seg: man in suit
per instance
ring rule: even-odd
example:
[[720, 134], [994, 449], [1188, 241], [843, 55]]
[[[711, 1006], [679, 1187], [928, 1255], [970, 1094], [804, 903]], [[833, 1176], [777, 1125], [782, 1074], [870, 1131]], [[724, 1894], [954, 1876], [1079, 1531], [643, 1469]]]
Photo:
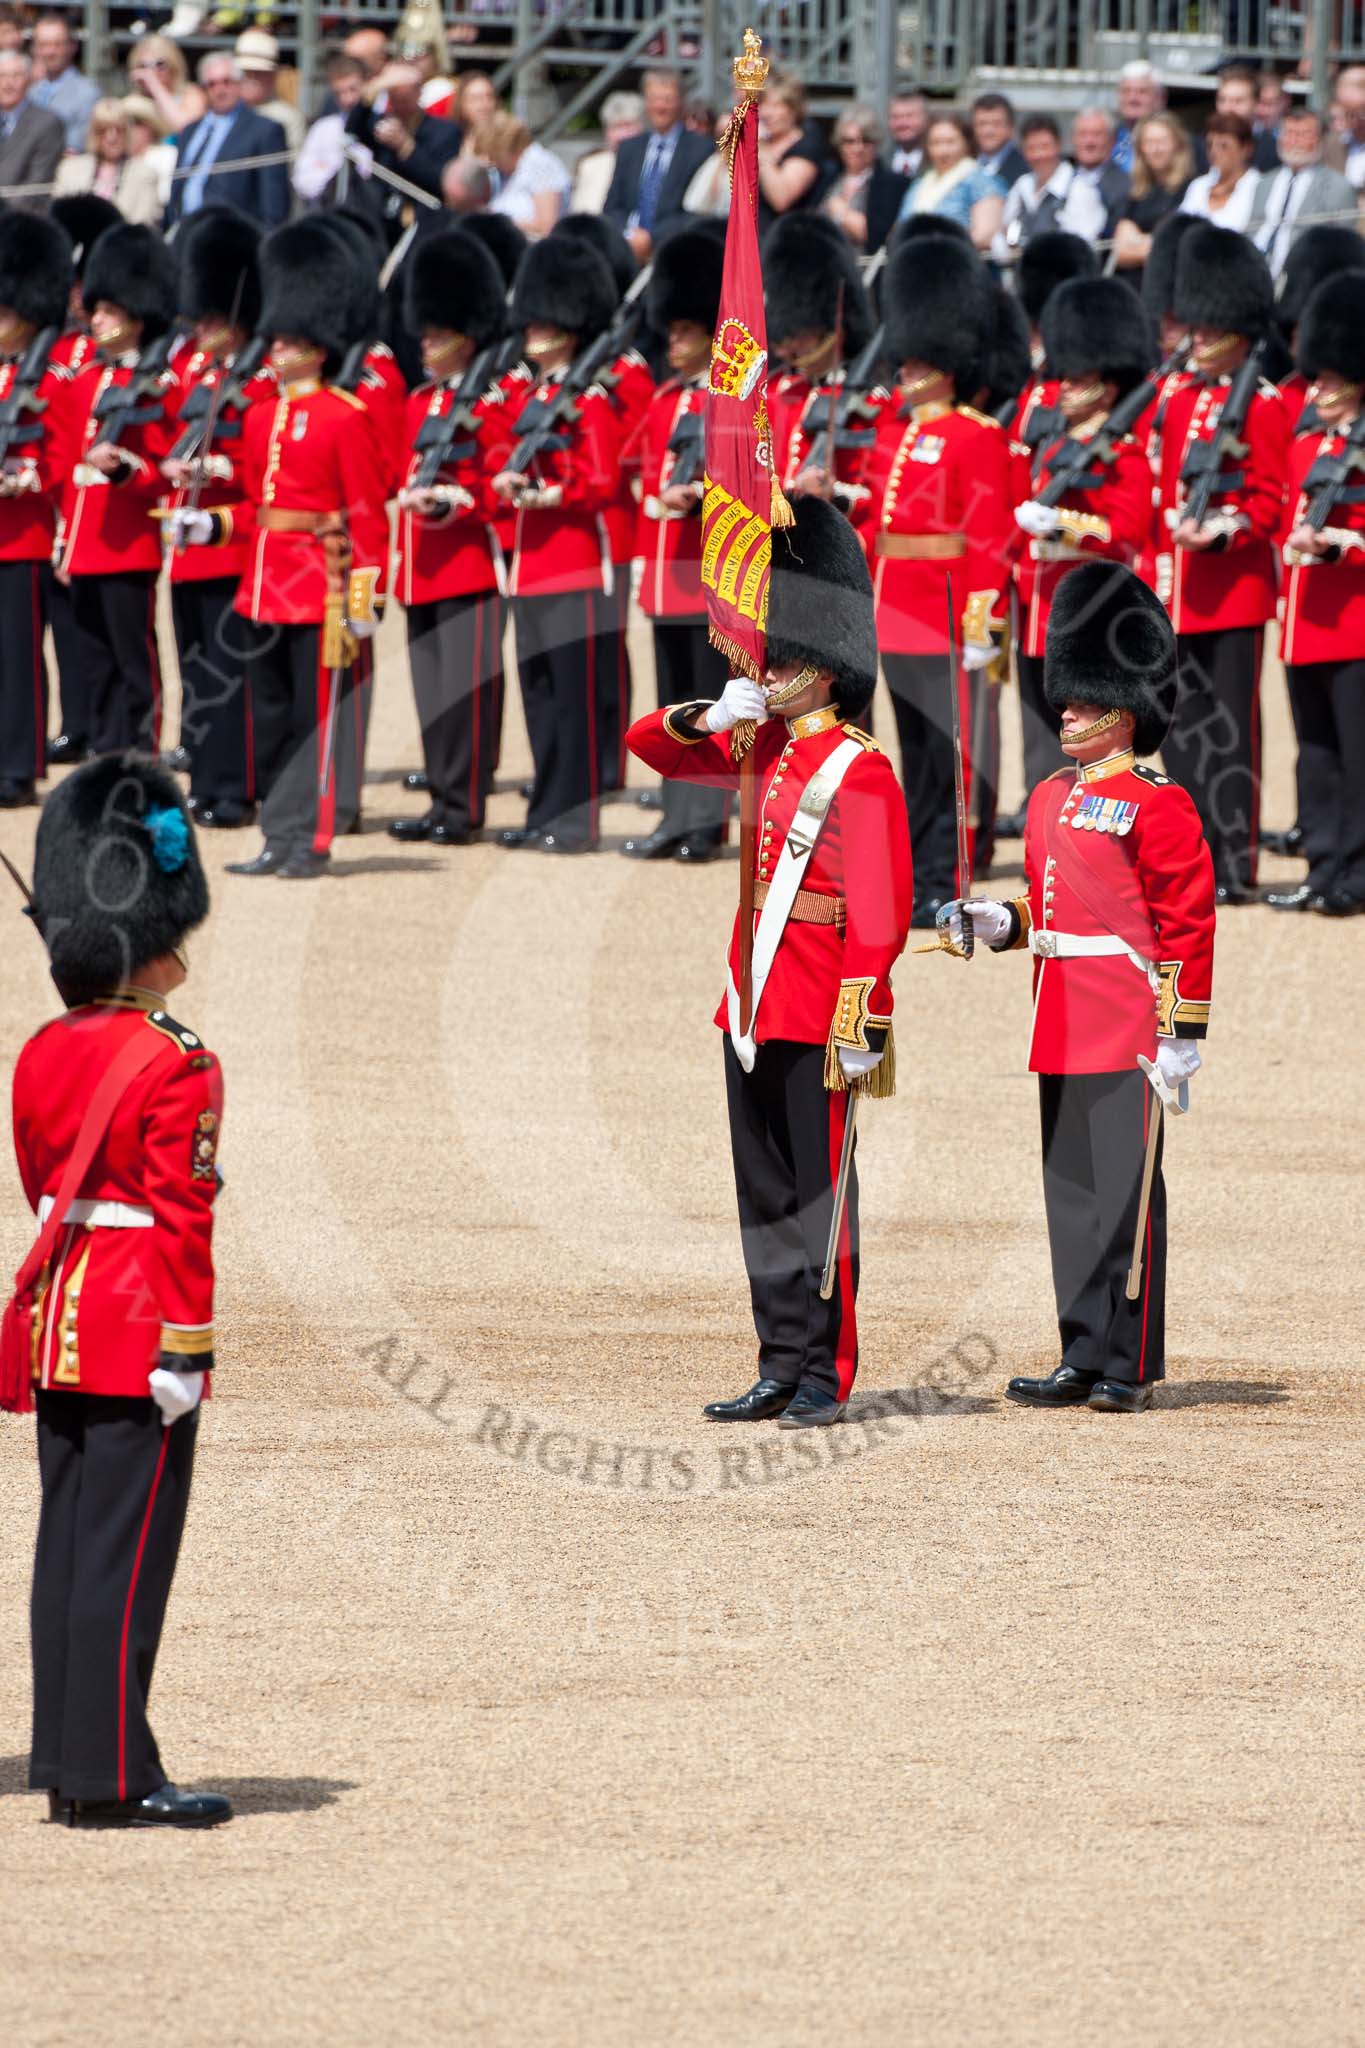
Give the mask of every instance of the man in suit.
[[1118, 218], [1128, 200], [1131, 179], [1111, 159], [1117, 129], [1112, 115], [1104, 108], [1086, 107], [1076, 113], [1072, 125], [1072, 155], [1079, 181], [1093, 185], [1104, 208], [1104, 221], [1100, 239], [1107, 240], [1113, 237]]
[[1334, 91], [1334, 106], [1343, 123], [1342, 131], [1329, 134], [1324, 145], [1324, 161], [1329, 167], [1344, 173], [1358, 191], [1365, 186], [1365, 64], [1343, 66], [1337, 75]]
[[[19, 51], [0, 52], [0, 193], [7, 188], [51, 185], [64, 150], [65, 134], [61, 118], [34, 105], [28, 96], [33, 71], [28, 57]], [[37, 193], [7, 202], [25, 210], [45, 213], [48, 201], [46, 194]]]
[[99, 96], [99, 87], [76, 68], [77, 48], [66, 18], [58, 13], [45, 13], [39, 16], [32, 31], [31, 50], [35, 72], [29, 95], [34, 104], [55, 114], [64, 124], [66, 150], [73, 153], [85, 151], [90, 115]]
[[180, 133], [177, 146], [177, 166], [165, 220], [167, 229], [207, 204], [234, 206], [268, 229], [286, 220], [291, 206], [288, 166], [284, 161], [247, 169], [249, 159], [286, 153], [287, 140], [280, 125], [243, 104], [240, 67], [232, 54], [211, 51], [199, 63], [198, 78], [207, 102], [207, 113]]
[[1262, 172], [1274, 169], [1280, 161], [1275, 132], [1262, 126], [1258, 117], [1260, 77], [1254, 66], [1241, 61], [1235, 61], [1220, 69], [1215, 101], [1215, 112], [1235, 114], [1251, 124], [1255, 137], [1253, 168]]
[[1246, 231], [1265, 256], [1273, 276], [1280, 277], [1291, 247], [1312, 221], [1340, 213], [1348, 226], [1356, 210], [1359, 195], [1346, 176], [1323, 162], [1324, 135], [1320, 116], [1309, 106], [1294, 106], [1282, 121], [1279, 143], [1281, 166], [1260, 174]]
[[710, 157], [714, 145], [709, 137], [688, 131], [684, 126], [682, 93], [678, 80], [671, 72], [655, 70], [646, 74], [643, 85], [647, 131], [621, 142], [602, 214], [624, 233], [640, 264], [649, 261], [657, 234], [669, 223], [683, 214], [683, 197], [695, 173]]
[[1028, 165], [1015, 139], [1015, 112], [1012, 102], [999, 92], [987, 92], [977, 96], [971, 104], [970, 117], [979, 168], [996, 176], [1007, 190], [1027, 172]]
[[892, 143], [885, 158], [889, 168], [898, 175], [911, 180], [924, 168], [928, 110], [924, 92], [915, 84], [903, 83], [893, 92], [888, 108], [887, 124]]
[[[344, 121], [347, 136], [372, 152], [374, 164], [439, 199], [446, 167], [459, 153], [464, 133], [457, 123], [426, 112], [421, 103], [422, 73], [415, 64], [395, 60], [367, 85]], [[376, 217], [391, 248], [424, 209], [406, 193], [378, 177], [360, 181], [354, 203]]]

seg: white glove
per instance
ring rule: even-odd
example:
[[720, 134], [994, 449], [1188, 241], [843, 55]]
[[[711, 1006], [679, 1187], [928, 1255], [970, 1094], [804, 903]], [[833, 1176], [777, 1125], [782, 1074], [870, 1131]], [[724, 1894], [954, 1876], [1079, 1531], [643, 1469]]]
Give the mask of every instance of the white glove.
[[997, 650], [995, 644], [990, 641], [983, 642], [967, 641], [963, 649], [963, 665], [968, 672], [984, 669], [996, 658]]
[[846, 1081], [852, 1082], [872, 1072], [883, 1058], [883, 1049], [877, 1050], [840, 1047], [838, 1053], [840, 1069]]
[[374, 636], [378, 628], [378, 621], [371, 619], [347, 620], [347, 629], [357, 641], [366, 641]]
[[1025, 501], [1014, 508], [1014, 518], [1020, 528], [1031, 535], [1040, 538], [1055, 535], [1060, 529], [1060, 516], [1056, 509], [1033, 501]]
[[1156, 1067], [1172, 1091], [1193, 1076], [1203, 1064], [1195, 1042], [1187, 1039], [1163, 1039], [1158, 1040]]
[[149, 1374], [149, 1393], [161, 1411], [164, 1426], [169, 1426], [195, 1409], [202, 1397], [204, 1374], [202, 1370], [182, 1372], [159, 1366]]
[[172, 512], [168, 522], [172, 546], [177, 548], [208, 544], [212, 540], [214, 528], [213, 515], [206, 511], [182, 507]]
[[708, 730], [716, 734], [729, 730], [742, 720], [763, 721], [768, 716], [765, 693], [760, 685], [746, 677], [733, 677], [728, 680], [720, 699], [709, 707], [705, 721]]
[[1010, 929], [1010, 914], [1007, 906], [995, 899], [960, 900], [949, 907], [945, 921], [949, 936], [955, 946], [962, 948], [964, 915], [971, 919], [974, 937], [989, 945], [1003, 939]]

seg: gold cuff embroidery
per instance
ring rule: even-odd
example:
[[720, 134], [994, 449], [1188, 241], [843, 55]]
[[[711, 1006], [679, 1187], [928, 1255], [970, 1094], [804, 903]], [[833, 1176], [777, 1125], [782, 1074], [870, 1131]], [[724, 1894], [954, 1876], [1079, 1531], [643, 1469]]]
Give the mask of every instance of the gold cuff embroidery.
[[831, 1032], [831, 1044], [851, 1049], [870, 1050], [867, 1027], [889, 1028], [890, 1018], [873, 1015], [870, 1008], [871, 994], [876, 985], [874, 976], [845, 979], [841, 984]]
[[1208, 1026], [1210, 1002], [1180, 997], [1179, 982], [1182, 963], [1178, 961], [1162, 961], [1158, 969], [1157, 1012], [1157, 1030], [1159, 1035], [1168, 1037], [1176, 1034], [1177, 1027], [1183, 1025], [1202, 1033]]
[[667, 707], [663, 716], [664, 728], [671, 738], [683, 745], [695, 745], [712, 736], [706, 729], [698, 730], [682, 722], [689, 716], [707, 708], [702, 700], [692, 703]]
[[377, 568], [351, 570], [349, 581], [346, 614], [348, 619], [377, 625], [379, 616], [376, 595], [379, 572]]
[[996, 589], [970, 592], [962, 617], [962, 631], [964, 641], [980, 645], [990, 638], [990, 621], [998, 593]]
[[1101, 515], [1083, 513], [1067, 509], [1059, 509], [1058, 516], [1059, 530], [1075, 543], [1088, 538], [1104, 543], [1110, 542], [1112, 529], [1109, 521]]
[[163, 1323], [161, 1327], [160, 1350], [171, 1355], [186, 1357], [197, 1357], [212, 1353], [214, 1346], [214, 1333], [211, 1325], [204, 1328], [189, 1328]]
[[1013, 908], [1018, 920], [1018, 934], [1003, 950], [1016, 950], [1026, 946], [1032, 924], [1030, 898], [1026, 895], [1007, 900], [1007, 908]]

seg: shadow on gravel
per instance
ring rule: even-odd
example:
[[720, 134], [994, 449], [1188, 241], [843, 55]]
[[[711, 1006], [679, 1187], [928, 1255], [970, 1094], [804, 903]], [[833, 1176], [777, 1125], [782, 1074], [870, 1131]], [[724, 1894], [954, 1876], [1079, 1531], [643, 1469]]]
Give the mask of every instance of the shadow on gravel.
[[1163, 1382], [1154, 1402], [1155, 1408], [1179, 1408], [1209, 1405], [1235, 1405], [1262, 1406], [1280, 1405], [1290, 1398], [1285, 1384], [1269, 1381], [1213, 1380], [1189, 1382]]
[[992, 1412], [1002, 1405], [998, 1399], [988, 1396], [948, 1394], [929, 1386], [877, 1390], [851, 1396], [845, 1419], [849, 1424], [881, 1417], [918, 1419], [955, 1415], [978, 1415]]
[[[232, 1779], [205, 1772], [202, 1787], [228, 1796], [238, 1816], [316, 1811], [335, 1802], [343, 1794], [358, 1788], [355, 1782], [312, 1777], [286, 1778], [253, 1777]], [[28, 1792], [28, 1754], [0, 1756], [0, 1797], [23, 1794], [40, 1800], [44, 1794]]]
[[445, 862], [433, 858], [371, 855], [352, 860], [334, 860], [321, 880], [342, 880], [359, 874], [395, 871], [434, 871], [446, 866]]

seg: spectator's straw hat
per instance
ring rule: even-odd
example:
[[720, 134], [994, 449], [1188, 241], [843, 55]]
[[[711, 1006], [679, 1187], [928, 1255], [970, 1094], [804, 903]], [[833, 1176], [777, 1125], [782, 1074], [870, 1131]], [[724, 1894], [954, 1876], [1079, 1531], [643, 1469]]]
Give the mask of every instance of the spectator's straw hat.
[[249, 29], [238, 35], [234, 45], [234, 54], [238, 67], [245, 72], [271, 73], [278, 68], [280, 56], [279, 44], [274, 36], [260, 29]]

